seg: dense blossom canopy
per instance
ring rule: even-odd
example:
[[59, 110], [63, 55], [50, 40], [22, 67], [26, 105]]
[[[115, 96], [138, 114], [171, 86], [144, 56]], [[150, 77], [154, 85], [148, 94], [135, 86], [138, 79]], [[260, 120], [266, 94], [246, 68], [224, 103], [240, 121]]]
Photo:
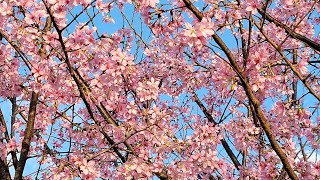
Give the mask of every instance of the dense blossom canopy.
[[316, 0], [116, 0], [0, 0], [0, 96], [1, 100], [0, 119], [0, 179], [98, 179], [302, 179], [320, 179], [319, 143], [320, 135], [319, 103], [320, 99], [320, 34], [320, 2]]

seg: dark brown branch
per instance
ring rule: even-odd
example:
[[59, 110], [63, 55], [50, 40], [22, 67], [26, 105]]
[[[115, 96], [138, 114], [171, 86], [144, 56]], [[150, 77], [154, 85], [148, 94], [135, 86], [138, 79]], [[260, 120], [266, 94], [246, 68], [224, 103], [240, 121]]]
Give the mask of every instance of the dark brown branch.
[[[236, 157], [232, 151], [230, 147], [224, 138], [219, 141], [221, 142], [223, 147], [227, 153], [234, 165], [235, 165], [236, 169], [240, 170], [239, 169], [241, 165]], [[214, 123], [212, 124], [217, 125], [217, 123], [212, 116], [207, 110], [203, 103], [200, 100], [196, 94], [194, 92], [194, 97], [195, 101], [205, 115], [209, 122]]]
[[[249, 22], [249, 32], [248, 43], [247, 43], [245, 38], [244, 35], [244, 31], [243, 24], [241, 20], [238, 20], [239, 24], [239, 28], [241, 36], [240, 37], [241, 39], [242, 53], [244, 61], [244, 66], [243, 66], [245, 69], [247, 59], [249, 54], [250, 42], [251, 40], [250, 39], [251, 31], [252, 27], [250, 19], [251, 19], [251, 15], [250, 13]], [[239, 0], [237, 0], [238, 6], [241, 6], [241, 1]]]
[[156, 172], [155, 175], [161, 180], [171, 180], [170, 176], [169, 178], [166, 171], [161, 171], [163, 172], [158, 173], [160, 172]]
[[307, 80], [307, 77], [303, 77], [299, 71], [296, 68], [289, 60], [285, 54], [283, 52], [282, 48], [273, 41], [271, 39], [263, 29], [255, 22], [256, 27], [260, 30], [261, 33], [269, 43], [270, 44], [273, 46], [285, 61], [292, 71], [301, 81], [313, 96], [319, 101], [320, 101], [320, 95], [312, 88], [310, 84]]
[[0, 31], [0, 36], [4, 38], [15, 50], [19, 55], [29, 70], [31, 70], [32, 67], [31, 64], [28, 59], [26, 55], [23, 53], [22, 52], [18, 46], [11, 41], [7, 35]]
[[34, 128], [34, 124], [36, 115], [36, 108], [38, 100], [38, 93], [34, 92], [32, 92], [32, 96], [30, 102], [28, 117], [28, 120], [25, 132], [24, 138], [22, 142], [22, 146], [21, 150], [20, 157], [17, 168], [16, 170], [14, 179], [17, 180], [22, 180], [22, 176], [25, 165], [28, 158], [28, 152], [29, 154], [31, 140]]
[[313, 61], [308, 61], [308, 63], [320, 63], [320, 60], [315, 60]]
[[242, 153], [243, 158], [242, 159], [242, 166], [245, 167], [246, 167], [247, 151], [248, 150], [244, 150]]
[[[11, 179], [8, 167], [5, 160], [2, 160], [0, 157], [0, 178], [5, 180], [9, 180]], [[10, 139], [9, 136], [7, 129], [7, 128], [4, 117], [0, 108], [0, 125], [4, 127], [5, 131], [5, 133], [4, 131], [6, 141], [9, 142]], [[5, 159], [7, 158], [5, 155]], [[2, 139], [1, 140], [2, 142]]]
[[[14, 97], [12, 98], [10, 98], [10, 100], [12, 104], [12, 108], [11, 123], [11, 130], [10, 134], [11, 138], [14, 136], [14, 132], [15, 130], [14, 125], [16, 117], [18, 111], [18, 107], [16, 103], [16, 98]], [[14, 151], [13, 149], [10, 153], [12, 157], [13, 161], [13, 164], [14, 168], [17, 168], [18, 161], [16, 153], [15, 149]]]
[[[23, 141], [22, 142], [22, 146], [20, 154], [20, 158], [18, 162], [16, 162], [17, 160], [15, 152], [12, 152], [14, 167], [16, 168], [14, 180], [18, 180], [22, 179], [22, 177], [25, 165], [28, 158], [28, 154], [30, 149], [30, 145], [34, 129], [34, 123], [36, 115], [36, 108], [38, 101], [38, 93], [34, 92], [32, 92], [32, 96], [30, 102], [28, 117], [28, 120]], [[15, 116], [17, 112], [16, 99], [12, 97], [11, 103], [12, 101], [12, 122], [15, 121]], [[49, 16], [46, 20], [46, 23], [43, 29], [44, 34], [45, 33], [51, 30], [51, 19]], [[45, 57], [46, 56], [46, 52], [45, 47], [46, 43], [42, 40], [41, 45], [39, 52], [41, 57]], [[12, 131], [14, 131], [13, 128]]]
[[[91, 118], [93, 119], [98, 126], [100, 126], [100, 124], [95, 118], [93, 114], [92, 109], [86, 97], [89, 93], [89, 88], [81, 78], [81, 77], [76, 71], [71, 64], [69, 60], [67, 52], [62, 36], [62, 32], [58, 27], [55, 21], [54, 22], [54, 18], [50, 12], [49, 8], [46, 5], [47, 11], [52, 20], [54, 26], [58, 33], [60, 43], [65, 57], [65, 61], [68, 67], [69, 71], [71, 75], [75, 81], [78, 87], [79, 93], [80, 91], [80, 96], [84, 102], [85, 106], [86, 106]], [[103, 108], [102, 104], [98, 105], [96, 103], [96, 106], [101, 114], [107, 121], [108, 123], [112, 124], [117, 125], [116, 122], [105, 108]], [[99, 130], [107, 140], [110, 144], [112, 147], [115, 143], [108, 135], [108, 134], [101, 130]], [[126, 162], [126, 159], [115, 146], [113, 149], [118, 156], [121, 160], [122, 162]], [[127, 142], [124, 143], [131, 153], [134, 153], [133, 149]], [[94, 101], [95, 100], [91, 98], [91, 100], [93, 100]]]
[[[10, 140], [10, 139], [8, 130], [6, 124], [4, 117], [1, 110], [0, 111], [0, 124], [2, 124], [2, 125], [5, 129], [5, 133], [4, 131], [6, 141], [7, 141], [8, 144]], [[14, 149], [10, 151], [11, 157], [12, 155], [13, 165], [15, 169], [17, 166], [18, 161], [17, 158], [15, 149]], [[13, 126], [13, 124], [10, 125]], [[13, 135], [10, 136], [13, 137]]]
[[[292, 84], [292, 88], [293, 92], [291, 99], [292, 97], [292, 106], [296, 106], [297, 104], [297, 91], [298, 93], [297, 88], [297, 81], [294, 77]], [[297, 63], [297, 51], [295, 50], [293, 50], [293, 63], [291, 64], [296, 65]]]
[[264, 11], [260, 9], [258, 9], [258, 12], [263, 16], [270, 22], [275, 24], [277, 26], [283, 28], [288, 35], [292, 38], [297, 39], [303, 42], [313, 49], [319, 51], [320, 51], [320, 44], [315, 42], [304, 36], [295, 32], [289, 27], [279, 21], [271, 16], [267, 13]]
[[[90, 104], [86, 98], [87, 88], [83, 82], [80, 79], [74, 69], [69, 60], [67, 51], [63, 40], [62, 33], [58, 26], [54, 20], [54, 18], [48, 7], [46, 6], [47, 11], [52, 21], [54, 27], [58, 33], [60, 45], [61, 45], [64, 55], [65, 61], [69, 69], [70, 75], [72, 76], [76, 83], [78, 87], [79, 93], [80, 91], [80, 96], [84, 102], [85, 106], [86, 106], [90, 116], [97, 124], [98, 126], [99, 124], [96, 120], [91, 109], [91, 108]], [[114, 142], [104, 131], [100, 131], [110, 144], [112, 145], [115, 143]], [[126, 160], [122, 154], [117, 150], [119, 149], [114, 148], [115, 153], [116, 153], [123, 163], [124, 162], [127, 161]]]
[[79, 16], [83, 14], [85, 10], [87, 10], [90, 6], [91, 8], [91, 5], [97, 0], [95, 0], [89, 4], [79, 13], [74, 16], [73, 17], [73, 18], [66, 26], [62, 28], [62, 31], [66, 29], [75, 21], [76, 21]]
[[[229, 60], [232, 67], [237, 74], [240, 79], [242, 85], [248, 98], [252, 104], [254, 108], [255, 113], [260, 122], [260, 123], [268, 138], [273, 149], [279, 157], [280, 158], [284, 168], [288, 174], [291, 179], [298, 180], [298, 178], [290, 164], [287, 158], [285, 153], [282, 150], [275, 138], [275, 137], [272, 132], [271, 127], [269, 123], [265, 117], [260, 107], [260, 103], [259, 101], [255, 96], [252, 90], [248, 79], [244, 74], [238, 65], [235, 58], [229, 49], [219, 36], [216, 34], [212, 35], [212, 36], [215, 41], [220, 47], [226, 55]], [[202, 13], [189, 1], [191, 0], [183, 0], [187, 8], [193, 12], [200, 21], [203, 17]]]
[[6, 124], [4, 117], [2, 113], [2, 111], [0, 108], [0, 125], [4, 127], [5, 131], [4, 133], [6, 141], [7, 141], [7, 144], [10, 140], [10, 139]]
[[11, 180], [10, 172], [9, 171], [8, 167], [4, 161], [0, 158], [0, 178], [4, 180]]
[[16, 98], [14, 97], [12, 98], [10, 98], [10, 100], [12, 104], [12, 108], [11, 123], [11, 130], [10, 134], [11, 138], [14, 136], [14, 132], [15, 130], [13, 124], [14, 126], [16, 116], [17, 114], [17, 109]]

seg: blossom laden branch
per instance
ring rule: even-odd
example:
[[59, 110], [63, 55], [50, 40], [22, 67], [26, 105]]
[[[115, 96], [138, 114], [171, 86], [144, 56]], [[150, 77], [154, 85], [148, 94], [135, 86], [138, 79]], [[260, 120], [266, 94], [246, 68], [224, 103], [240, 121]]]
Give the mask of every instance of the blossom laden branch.
[[[222, 40], [217, 34], [212, 35], [212, 36], [215, 41], [221, 48], [224, 52], [229, 60], [232, 67], [237, 74], [240, 79], [240, 80], [248, 98], [253, 105], [255, 113], [259, 120], [261, 125], [267, 136], [270, 142], [273, 149], [277, 154], [281, 160], [286, 171], [291, 179], [293, 179], [297, 180], [298, 178], [289, 162], [287, 157], [279, 145], [272, 132], [271, 127], [269, 123], [265, 117], [260, 107], [260, 103], [253, 93], [251, 86], [250, 86], [248, 78], [246, 76], [245, 77], [243, 72], [238, 65], [235, 58], [229, 49]], [[186, 5], [186, 7], [194, 13], [200, 21], [203, 17], [202, 13], [188, 0], [183, 0]]]
[[[311, 160], [318, 149], [319, 101], [301, 81], [306, 80], [312, 90], [318, 95], [318, 51], [298, 39], [292, 38], [284, 28], [270, 21], [257, 10], [267, 12], [276, 20], [288, 26], [293, 31], [316, 41], [317, 31], [319, 7], [314, 1], [279, 0], [273, 1], [241, 0], [219, 2], [201, 0], [196, 3], [204, 7], [198, 10], [192, 0], [186, 1], [152, 0], [130, 1], [72, 0], [66, 1], [46, 0], [36, 3], [25, 1], [5, 1], [0, 4], [0, 60], [0, 101], [3, 114], [0, 129], [0, 158], [0, 177], [8, 178], [15, 173], [19, 162], [14, 153], [20, 154], [21, 145], [15, 136], [24, 138], [28, 121], [28, 112], [32, 92], [39, 92], [37, 111], [31, 143], [25, 168], [29, 167], [29, 163], [36, 161], [37, 167], [32, 168], [30, 174], [23, 173], [23, 178], [70, 179], [142, 179], [226, 179], [230, 178], [243, 179], [249, 178], [266, 179], [288, 178], [317, 179], [320, 175], [317, 171], [320, 164]], [[291, 69], [290, 64], [301, 74], [302, 80]], [[271, 42], [280, 47], [282, 54], [277, 51]], [[259, 23], [260, 30], [254, 23]], [[259, 30], [265, 31], [267, 37]]]
[[254, 22], [257, 27], [266, 39], [277, 51], [289, 66], [293, 73], [297, 76], [313, 96], [319, 101], [320, 101], [320, 96], [311, 86], [307, 80], [308, 80], [308, 75], [307, 77], [303, 77], [299, 71], [296, 68], [289, 60], [284, 54], [281, 47], [279, 46], [274, 42], [271, 39], [261, 27], [255, 22]]
[[287, 34], [292, 38], [299, 40], [303, 42], [313, 49], [319, 52], [320, 52], [320, 43], [317, 43], [306, 37], [300, 34], [295, 32], [289, 27], [279, 21], [273, 17], [271, 16], [263, 10], [259, 9], [258, 8], [258, 12], [270, 22], [275, 24], [275, 25], [280, 27], [284, 29]]
[[[237, 158], [234, 154], [232, 150], [229, 145], [224, 138], [219, 140], [221, 141], [223, 147], [236, 168], [237, 169], [239, 170], [241, 166]], [[197, 95], [194, 92], [193, 98], [194, 96], [195, 101], [205, 115], [209, 122], [213, 123], [215, 127], [217, 124], [217, 123], [212, 116], [208, 111]]]

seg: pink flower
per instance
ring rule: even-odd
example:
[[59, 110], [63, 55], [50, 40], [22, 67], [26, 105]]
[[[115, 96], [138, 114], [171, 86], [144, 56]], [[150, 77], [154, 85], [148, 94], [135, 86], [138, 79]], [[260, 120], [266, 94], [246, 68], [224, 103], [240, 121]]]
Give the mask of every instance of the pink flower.
[[8, 144], [7, 142], [6, 149], [7, 147], [7, 152], [14, 151], [16, 148], [17, 147], [15, 137], [13, 137], [9, 142]]
[[159, 0], [142, 0], [141, 3], [142, 8], [147, 7], [155, 8], [157, 3], [159, 3]]
[[298, 62], [298, 67], [301, 74], [302, 76], [303, 74], [303, 76], [308, 74], [308, 69], [307, 68], [308, 62], [301, 60]]
[[33, 66], [33, 67], [31, 71], [31, 72], [35, 78], [39, 77], [44, 75], [46, 73], [42, 70], [44, 69], [40, 67], [40, 66], [36, 64], [34, 65]]
[[292, 0], [284, 0], [282, 1], [283, 3], [284, 4], [289, 6], [294, 4], [294, 1]]
[[95, 179], [99, 177], [100, 176], [99, 172], [96, 171], [95, 166], [95, 162], [92, 160], [88, 162], [86, 159], [83, 159], [81, 166], [80, 164], [80, 169], [82, 172], [81, 177], [85, 179]]
[[29, 15], [29, 13], [26, 14], [25, 21], [28, 24], [32, 24], [40, 21], [40, 18], [46, 17], [48, 16], [45, 10], [41, 9], [43, 10], [32, 11]]
[[48, 0], [48, 3], [52, 5], [56, 3], [57, 0]]
[[185, 40], [192, 48], [192, 46], [196, 46], [199, 48], [203, 47], [202, 46], [202, 44], [206, 44], [207, 40], [207, 38], [214, 34], [215, 33], [213, 29], [214, 25], [209, 18], [203, 18], [201, 22], [197, 22], [194, 26], [190, 25], [192, 24], [186, 23], [185, 26], [186, 29], [182, 31], [183, 38], [185, 38]]
[[140, 97], [140, 101], [150, 100], [153, 99], [157, 99], [158, 95], [158, 86], [160, 82], [155, 80], [153, 77], [149, 80], [151, 81], [138, 82], [137, 92]]
[[80, 168], [85, 175], [86, 173], [86, 175], [90, 173], [88, 172], [93, 172], [96, 170], [92, 167], [96, 164], [95, 163], [94, 161], [89, 161], [89, 162], [85, 159], [83, 159], [82, 164], [80, 167]]
[[260, 8], [261, 4], [256, 0], [252, 0], [251, 2], [248, 2], [248, 7], [247, 5], [246, 11], [252, 12], [252, 14], [255, 14], [259, 11], [256, 11]]
[[10, 7], [8, 7], [8, 5], [6, 1], [2, 2], [0, 4], [0, 15], [4, 16], [10, 13], [11, 11]]

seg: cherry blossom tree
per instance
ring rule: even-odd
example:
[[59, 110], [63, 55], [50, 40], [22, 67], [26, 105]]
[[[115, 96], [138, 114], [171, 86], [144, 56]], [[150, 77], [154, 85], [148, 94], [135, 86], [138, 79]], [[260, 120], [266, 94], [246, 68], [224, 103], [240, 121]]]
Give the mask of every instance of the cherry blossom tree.
[[0, 95], [1, 99], [0, 120], [0, 179], [127, 179], [320, 179], [319, 149], [320, 129], [319, 103], [320, 99], [320, 34], [320, 2], [316, 0], [141, 0], [0, 0]]

